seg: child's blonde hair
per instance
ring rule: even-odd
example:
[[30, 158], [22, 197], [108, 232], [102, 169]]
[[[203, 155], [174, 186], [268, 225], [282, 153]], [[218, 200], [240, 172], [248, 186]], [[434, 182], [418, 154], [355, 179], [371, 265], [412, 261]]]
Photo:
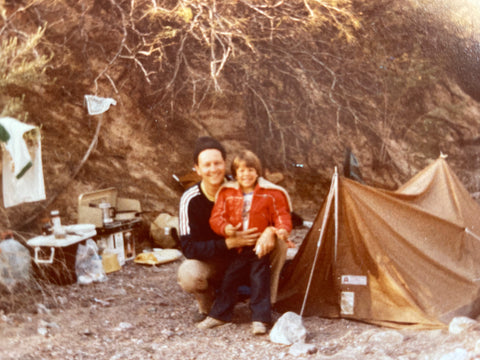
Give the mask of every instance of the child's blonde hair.
[[242, 162], [244, 162], [247, 167], [255, 168], [258, 176], [262, 176], [262, 168], [260, 159], [251, 151], [247, 150], [243, 150], [236, 156], [232, 162], [231, 167], [231, 171], [232, 175], [236, 178], [236, 172]]

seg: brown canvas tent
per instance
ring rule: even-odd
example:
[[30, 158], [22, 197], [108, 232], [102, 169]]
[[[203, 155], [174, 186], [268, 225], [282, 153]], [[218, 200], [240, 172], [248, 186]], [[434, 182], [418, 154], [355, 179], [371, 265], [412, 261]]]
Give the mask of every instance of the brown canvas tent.
[[330, 192], [297, 254], [285, 270], [281, 280], [276, 308], [280, 311], [294, 311], [306, 316], [337, 317], [354, 319], [371, 323], [395, 327], [408, 325], [424, 328], [445, 326], [454, 316], [465, 316], [476, 317], [480, 311], [480, 206], [474, 201], [447, 164], [445, 158], [441, 157], [395, 192], [377, 189], [334, 175]]

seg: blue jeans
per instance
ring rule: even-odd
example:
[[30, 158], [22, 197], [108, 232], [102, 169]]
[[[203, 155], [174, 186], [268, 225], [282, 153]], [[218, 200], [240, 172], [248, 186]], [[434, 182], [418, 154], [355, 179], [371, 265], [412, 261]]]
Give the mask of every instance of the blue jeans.
[[209, 315], [214, 318], [227, 322], [231, 321], [234, 307], [237, 301], [237, 291], [239, 286], [245, 284], [245, 279], [247, 279], [251, 289], [250, 308], [252, 313], [251, 320], [267, 323], [271, 323], [270, 284], [270, 271], [269, 256], [267, 255], [259, 259], [253, 250], [253, 247], [244, 247], [241, 252], [233, 257], [231, 263], [226, 270], [223, 280], [215, 301]]

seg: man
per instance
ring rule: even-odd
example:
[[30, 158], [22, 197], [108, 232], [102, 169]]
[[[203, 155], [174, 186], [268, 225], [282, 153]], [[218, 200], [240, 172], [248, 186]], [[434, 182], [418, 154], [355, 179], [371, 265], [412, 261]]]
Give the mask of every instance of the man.
[[275, 303], [280, 272], [286, 258], [287, 244], [277, 239], [273, 231], [263, 233], [261, 238], [255, 228], [236, 233], [234, 237], [223, 238], [212, 231], [209, 224], [210, 215], [213, 208], [216, 193], [225, 180], [226, 152], [223, 146], [216, 140], [210, 137], [200, 137], [196, 143], [194, 153], [194, 163], [197, 174], [201, 177], [201, 181], [187, 190], [182, 196], [180, 203], [179, 216], [179, 222], [180, 242], [183, 254], [187, 258], [180, 266], [178, 272], [178, 282], [185, 291], [193, 294], [198, 304], [199, 313], [195, 320], [200, 322], [208, 313], [215, 298], [215, 290], [221, 283], [223, 271], [228, 264], [230, 251], [237, 248], [256, 245], [259, 257], [263, 257], [270, 253], [270, 260], [272, 272], [271, 279], [271, 303]]

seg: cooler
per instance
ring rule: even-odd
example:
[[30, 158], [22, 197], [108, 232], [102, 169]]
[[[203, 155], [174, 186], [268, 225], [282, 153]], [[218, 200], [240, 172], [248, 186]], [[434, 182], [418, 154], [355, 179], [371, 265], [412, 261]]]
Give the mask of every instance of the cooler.
[[54, 234], [38, 236], [26, 241], [28, 245], [34, 249], [34, 262], [39, 276], [55, 283], [62, 284], [68, 284], [76, 282], [75, 264], [77, 249], [79, 244], [85, 244], [86, 240], [93, 238], [97, 233], [93, 224], [77, 224], [64, 226], [66, 234], [65, 238], [56, 238]]

